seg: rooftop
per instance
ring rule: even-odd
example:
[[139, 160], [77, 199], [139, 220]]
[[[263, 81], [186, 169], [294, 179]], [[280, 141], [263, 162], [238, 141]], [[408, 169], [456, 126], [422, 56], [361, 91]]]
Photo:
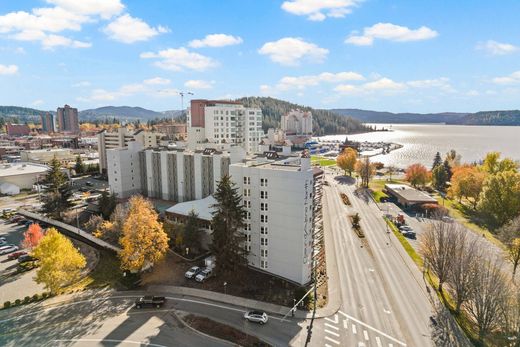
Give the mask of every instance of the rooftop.
[[438, 202], [434, 198], [425, 193], [407, 185], [395, 184], [386, 184], [385, 187], [391, 191], [396, 195], [398, 195], [402, 198], [410, 202], [433, 203]]
[[185, 216], [189, 215], [190, 212], [193, 211], [198, 214], [198, 218], [203, 220], [210, 221], [212, 220], [212, 213], [213, 209], [211, 206], [217, 203], [214, 197], [211, 195], [203, 199], [179, 203], [167, 209], [166, 212], [172, 213]]
[[25, 174], [44, 173], [50, 168], [48, 166], [29, 163], [11, 163], [9, 164], [0, 164], [0, 177], [13, 176]]

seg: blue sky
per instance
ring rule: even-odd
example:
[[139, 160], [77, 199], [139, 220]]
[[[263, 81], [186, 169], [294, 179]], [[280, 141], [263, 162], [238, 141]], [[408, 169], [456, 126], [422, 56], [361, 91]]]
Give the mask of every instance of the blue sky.
[[483, 1], [293, 0], [280, 1], [262, 0], [191, 0], [187, 1], [167, 0], [30, 0], [0, 1], [0, 104], [52, 109], [67, 103], [82, 109], [110, 105], [140, 106], [156, 110], [180, 109], [179, 91], [192, 91], [197, 98], [232, 98], [255, 95], [271, 96], [319, 108], [356, 108], [402, 112], [470, 111], [520, 108], [520, 46], [519, 1]]

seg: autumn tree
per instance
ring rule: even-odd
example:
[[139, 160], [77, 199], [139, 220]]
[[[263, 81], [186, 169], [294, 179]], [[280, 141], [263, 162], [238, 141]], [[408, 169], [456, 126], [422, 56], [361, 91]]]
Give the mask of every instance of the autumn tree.
[[500, 159], [500, 152], [491, 152], [486, 155], [482, 166], [484, 171], [490, 174], [496, 174], [500, 172], [511, 171], [517, 172], [517, 165], [512, 159], [508, 158]]
[[448, 223], [435, 220], [430, 223], [420, 237], [420, 253], [424, 259], [427, 267], [432, 270], [439, 280], [439, 286], [438, 288], [441, 293], [443, 292], [443, 285], [447, 280], [453, 265], [454, 260], [453, 255], [456, 250], [458, 235], [458, 231], [455, 223]]
[[512, 284], [512, 290], [510, 294], [502, 304], [502, 309], [504, 313], [504, 320], [503, 325], [505, 332], [506, 336], [513, 338], [516, 343], [510, 346], [519, 347], [520, 345], [520, 289], [519, 285]]
[[473, 208], [476, 208], [478, 203], [480, 194], [483, 188], [484, 182], [486, 177], [486, 173], [475, 166], [469, 165], [464, 165], [456, 168], [453, 173], [450, 184], [450, 195], [455, 198], [458, 198], [459, 202], [464, 198], [472, 203]]
[[37, 246], [44, 235], [42, 229], [39, 224], [35, 223], [34, 223], [28, 226], [28, 228], [24, 234], [24, 237], [21, 243], [22, 247], [29, 249], [33, 249]]
[[512, 275], [514, 279], [516, 272], [517, 268], [520, 263], [520, 216], [518, 216], [500, 229], [498, 234], [501, 241], [506, 245], [507, 249], [507, 258], [511, 263], [513, 267], [513, 271]]
[[375, 171], [374, 167], [370, 161], [369, 157], [365, 156], [364, 158], [357, 161], [355, 167], [356, 173], [360, 176], [362, 181], [361, 186], [367, 188], [369, 187], [369, 184], [370, 180], [375, 173]]
[[338, 167], [339, 167], [343, 170], [346, 176], [347, 171], [351, 177], [354, 170], [357, 159], [358, 154], [356, 150], [352, 148], [348, 147], [338, 156], [336, 160], [337, 162]]
[[199, 224], [198, 214], [193, 210], [189, 212], [184, 231], [184, 245], [190, 249], [194, 249], [199, 250], [201, 245], [201, 238], [202, 230]]
[[225, 175], [218, 183], [214, 197], [217, 202], [212, 207], [214, 210], [212, 220], [213, 237], [211, 249], [216, 258], [216, 272], [222, 274], [231, 273], [247, 266], [247, 252], [245, 248], [245, 243], [246, 239], [243, 231], [246, 212], [242, 204], [241, 197], [237, 188], [228, 175]]
[[33, 256], [39, 260], [40, 266], [37, 271], [35, 279], [37, 283], [43, 283], [48, 290], [52, 293], [57, 293], [61, 287], [78, 279], [81, 271], [86, 266], [86, 261], [84, 257], [74, 246], [70, 240], [61, 234], [54, 228], [49, 228], [43, 237], [33, 251]]
[[411, 184], [415, 187], [420, 186], [425, 186], [428, 181], [429, 181], [430, 177], [428, 170], [424, 165], [417, 163], [411, 165], [406, 169], [405, 174], [405, 179]]
[[488, 225], [494, 228], [500, 227], [514, 218], [520, 210], [520, 174], [513, 171], [504, 171], [490, 176], [486, 179], [483, 190], [479, 196], [478, 209], [483, 213], [486, 218]]
[[119, 241], [122, 248], [119, 254], [121, 261], [121, 267], [125, 270], [129, 270], [133, 272], [140, 271], [146, 266], [155, 263], [163, 258], [168, 248], [168, 237], [164, 231], [162, 225], [158, 220], [158, 215], [155, 211], [150, 201], [140, 196], [134, 196], [129, 200], [128, 207], [128, 214], [122, 229], [122, 236]]

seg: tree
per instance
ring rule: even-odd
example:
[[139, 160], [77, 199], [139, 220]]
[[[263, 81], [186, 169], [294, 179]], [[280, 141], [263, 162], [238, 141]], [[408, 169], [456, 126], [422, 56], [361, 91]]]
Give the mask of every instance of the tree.
[[510, 346], [519, 347], [520, 345], [520, 287], [516, 286], [516, 289], [513, 284], [513, 289], [510, 294], [508, 298], [503, 302], [502, 309], [504, 313], [504, 325], [506, 336], [515, 338], [516, 343]]
[[483, 259], [479, 262], [475, 276], [474, 286], [471, 296], [463, 305], [470, 317], [475, 321], [478, 331], [480, 341], [482, 342], [488, 333], [496, 329], [500, 328], [503, 320], [503, 302], [506, 301], [509, 295], [509, 284], [505, 276], [501, 270], [502, 264], [498, 257], [495, 259]]
[[426, 266], [433, 271], [439, 280], [439, 286], [438, 288], [441, 293], [443, 292], [443, 285], [447, 280], [453, 265], [454, 260], [453, 255], [455, 253], [457, 244], [458, 234], [455, 223], [448, 223], [441, 221], [432, 221], [420, 237], [420, 253], [424, 258]]
[[193, 209], [188, 215], [187, 221], [184, 230], [184, 240], [185, 246], [191, 249], [200, 249], [201, 243], [201, 237], [202, 231], [199, 224], [198, 215]]
[[39, 224], [35, 223], [34, 223], [28, 226], [28, 228], [24, 234], [24, 238], [21, 243], [23, 248], [33, 249], [37, 246], [44, 235], [42, 229]]
[[448, 163], [451, 168], [455, 168], [455, 167], [460, 165], [461, 157], [454, 149], [451, 149], [450, 151], [446, 153], [446, 155], [445, 159]]
[[362, 184], [361, 182], [362, 187], [368, 188], [369, 186], [370, 179], [371, 179], [375, 172], [374, 166], [372, 165], [368, 156], [365, 156], [364, 158], [357, 161], [356, 164], [355, 168], [357, 173], [361, 178], [362, 180]]
[[67, 180], [66, 175], [62, 172], [60, 163], [55, 156], [54, 157], [49, 164], [49, 169], [46, 174], [45, 178], [43, 179], [43, 183], [47, 185], [47, 191], [58, 193], [59, 189], [66, 184]]
[[144, 267], [155, 263], [163, 258], [168, 248], [168, 237], [164, 231], [162, 225], [158, 220], [158, 216], [153, 207], [150, 201], [140, 196], [133, 196], [129, 201], [127, 217], [122, 229], [122, 235], [120, 242], [122, 249], [119, 254], [122, 269], [134, 272], [141, 271]]
[[76, 158], [76, 160], [75, 164], [74, 169], [77, 175], [81, 174], [85, 172], [85, 166], [80, 155], [79, 154]]
[[72, 202], [70, 200], [72, 193], [67, 185], [63, 185], [57, 189], [57, 191], [52, 190], [48, 191], [42, 196], [42, 200], [43, 204], [42, 209], [48, 216], [54, 219], [61, 219], [62, 213], [68, 210], [72, 206]]
[[447, 177], [447, 181], [450, 181], [453, 173], [453, 170], [457, 167], [454, 167], [450, 164], [448, 160], [447, 159], [443, 162], [443, 166], [445, 170]]
[[507, 259], [511, 262], [513, 266], [513, 270], [512, 275], [514, 279], [516, 272], [517, 268], [520, 263], [520, 216], [518, 216], [500, 229], [498, 235], [501, 241], [506, 245], [507, 249]]
[[50, 228], [33, 251], [33, 256], [39, 260], [40, 266], [37, 271], [35, 281], [42, 284], [53, 293], [57, 293], [61, 287], [76, 280], [79, 276], [81, 271], [86, 265], [86, 261], [84, 257], [74, 246], [70, 240], [61, 234], [54, 228]]
[[405, 177], [406, 181], [410, 182], [414, 187], [421, 186], [425, 186], [429, 180], [430, 176], [427, 168], [421, 164], [417, 163], [411, 165], [406, 169], [405, 173]]
[[99, 209], [101, 214], [105, 220], [108, 220], [114, 211], [116, 207], [117, 203], [116, 195], [112, 193], [110, 193], [110, 194], [105, 191], [103, 191], [99, 200]]
[[346, 176], [347, 170], [349, 174], [351, 177], [354, 170], [357, 159], [358, 154], [356, 150], [352, 148], [348, 147], [337, 157], [337, 165], [343, 170], [344, 170]]
[[476, 208], [478, 203], [480, 194], [483, 188], [484, 182], [487, 174], [478, 168], [479, 167], [468, 165], [464, 165], [456, 168], [453, 173], [450, 183], [450, 195], [459, 199], [461, 203], [462, 198], [471, 199], [473, 208]]
[[398, 169], [394, 166], [387, 166], [387, 174], [389, 177], [390, 181], [392, 181], [392, 176], [396, 174], [398, 171]]
[[440, 153], [441, 152], [437, 152], [434, 158], [434, 159], [432, 167], [432, 171], [438, 166], [443, 164], [442, 159]]
[[360, 222], [361, 218], [360, 219], [359, 213], [357, 213], [352, 216], [352, 228], [355, 230], [359, 231], [361, 228]]
[[440, 191], [444, 191], [446, 187], [447, 179], [448, 181], [448, 176], [445, 169], [443, 165], [438, 165], [433, 168], [431, 176], [432, 176], [432, 184], [435, 188], [436, 189]]
[[489, 226], [493, 228], [498, 228], [508, 222], [516, 216], [520, 210], [520, 174], [513, 171], [505, 171], [489, 176], [486, 180], [482, 191], [479, 197], [478, 208], [486, 217]]
[[509, 158], [505, 158], [502, 160], [500, 160], [500, 152], [491, 152], [487, 153], [482, 166], [484, 171], [490, 174], [495, 174], [500, 172], [511, 171], [517, 172], [517, 164], [513, 160]]
[[218, 183], [216, 191], [214, 195], [217, 203], [212, 206], [214, 210], [212, 219], [213, 239], [211, 249], [216, 259], [216, 265], [215, 269], [217, 273], [224, 274], [234, 272], [247, 266], [247, 252], [245, 248], [246, 237], [243, 231], [246, 212], [242, 204], [238, 189], [227, 174]]

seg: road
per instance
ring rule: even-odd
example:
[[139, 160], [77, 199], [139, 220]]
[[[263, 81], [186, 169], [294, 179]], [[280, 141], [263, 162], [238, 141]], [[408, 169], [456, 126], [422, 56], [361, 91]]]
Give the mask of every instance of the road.
[[[337, 181], [329, 172], [326, 178], [331, 184], [324, 187], [324, 222], [325, 232], [330, 232], [333, 237], [333, 248], [325, 251], [335, 253], [340, 284], [341, 306], [337, 314], [317, 321], [313, 333], [312, 346], [386, 346], [390, 347], [405, 346], [432, 346], [429, 318], [433, 310], [421, 273], [405, 252], [393, 234], [388, 233], [381, 212], [373, 201], [355, 195], [355, 186], [347, 180]], [[352, 231], [348, 216], [357, 212], [360, 216], [362, 229], [367, 237], [361, 239]], [[338, 195], [343, 191], [350, 199], [352, 206], [346, 207]]]
[[0, 346], [7, 346], [133, 346], [141, 344], [151, 346], [228, 346], [218, 341], [202, 336], [183, 326], [173, 312], [180, 311], [202, 315], [232, 326], [259, 337], [276, 346], [302, 345], [299, 334], [302, 330], [301, 323], [291, 319], [283, 321], [278, 317], [270, 315], [270, 321], [264, 326], [243, 321], [244, 308], [235, 306], [212, 302], [196, 298], [176, 295], [167, 296], [167, 303], [162, 309], [146, 309], [138, 310], [133, 308], [133, 302], [139, 295], [135, 293], [108, 295], [99, 293], [95, 295], [91, 293], [76, 297], [74, 301], [53, 306], [33, 305], [7, 311], [0, 311]]

